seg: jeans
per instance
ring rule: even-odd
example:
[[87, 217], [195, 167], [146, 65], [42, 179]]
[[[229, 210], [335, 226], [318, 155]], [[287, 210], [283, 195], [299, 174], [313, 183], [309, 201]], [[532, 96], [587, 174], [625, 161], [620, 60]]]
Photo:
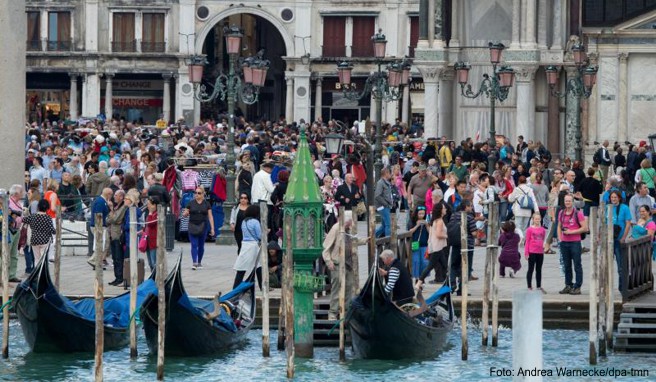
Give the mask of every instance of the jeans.
[[207, 227], [204, 233], [200, 235], [193, 235], [189, 232], [188, 236], [191, 246], [191, 252], [192, 260], [194, 264], [201, 264], [203, 259], [204, 251], [205, 240], [207, 236], [208, 228], [209, 230], [208, 224], [206, 224]]
[[212, 206], [212, 214], [214, 222], [215, 232], [215, 237], [218, 237], [220, 234], [220, 229], [223, 225], [225, 216], [224, 214], [223, 205], [222, 201], [221, 203], [215, 202]]
[[154, 248], [152, 249], [148, 249], [146, 253], [149, 266], [151, 272], [155, 269], [156, 265], [156, 258], [157, 250], [158, 249]]
[[381, 210], [377, 212], [381, 215], [381, 225], [376, 229], [375, 234], [376, 237], [387, 237], [391, 236], [391, 219], [390, 208], [385, 207]]
[[460, 293], [462, 280], [461, 273], [461, 246], [451, 246], [450, 266], [449, 277], [451, 289], [455, 291], [456, 279], [458, 277], [458, 281], [457, 288]]
[[34, 255], [32, 247], [28, 245], [27, 244], [24, 248], [25, 264], [26, 268], [25, 269], [25, 273], [30, 273], [34, 270], [35, 262]]
[[112, 239], [110, 243], [110, 249], [113, 262], [114, 274], [116, 280], [123, 280], [123, 261], [125, 256], [123, 248], [123, 244], [121, 243], [120, 239]]
[[499, 204], [499, 221], [502, 222], [506, 221], [508, 213], [508, 202], [506, 201], [500, 201]]
[[[565, 274], [565, 284], [573, 288], [580, 288], [583, 280], [583, 273], [581, 261], [581, 241], [568, 242], [562, 241], [560, 243], [560, 250], [562, 258], [564, 262]], [[572, 263], [576, 274], [575, 281], [576, 282], [572, 283]]]
[[428, 265], [428, 260], [425, 259], [424, 256], [427, 247], [420, 247], [419, 249], [412, 252], [412, 278], [418, 279], [424, 270]]

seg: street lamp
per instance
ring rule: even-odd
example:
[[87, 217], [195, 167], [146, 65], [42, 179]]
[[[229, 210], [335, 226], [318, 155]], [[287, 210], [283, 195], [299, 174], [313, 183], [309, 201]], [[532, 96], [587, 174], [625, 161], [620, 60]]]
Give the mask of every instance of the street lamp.
[[389, 63], [386, 67], [386, 72], [382, 68], [385, 59], [387, 39], [380, 29], [371, 39], [374, 47], [374, 58], [378, 69], [367, 77], [363, 91], [359, 92], [351, 86], [351, 77], [353, 66], [349, 62], [343, 61], [337, 65], [338, 76], [344, 97], [353, 101], [361, 99], [371, 94], [376, 102], [376, 116], [377, 120], [375, 137], [371, 152], [371, 158], [375, 160], [375, 172], [371, 165], [371, 159], [367, 159], [367, 197], [368, 203], [373, 203], [374, 195], [374, 174], [379, 175], [383, 167], [381, 153], [383, 147], [382, 126], [382, 101], [389, 102], [401, 99], [404, 86], [408, 85], [410, 78], [411, 61], [406, 58]]
[[545, 70], [548, 86], [549, 84], [551, 96], [562, 98], [569, 95], [576, 104], [574, 108], [576, 110], [572, 117], [572, 123], [575, 133], [575, 156], [576, 160], [582, 161], [581, 128], [581, 114], [580, 105], [582, 97], [589, 98], [596, 81], [597, 67], [589, 65], [584, 46], [580, 43], [572, 46], [571, 49], [577, 71], [575, 76], [567, 80], [565, 92], [561, 93], [555, 89], [558, 84], [559, 70], [556, 66], [548, 66]]
[[344, 139], [344, 135], [333, 133], [326, 135], [325, 139], [326, 151], [329, 154], [340, 154], [341, 152]]
[[[223, 28], [226, 42], [226, 49], [229, 56], [229, 70], [227, 75], [223, 73], [219, 74], [213, 85], [202, 83], [204, 67], [207, 63], [206, 57], [199, 55], [193, 55], [187, 59], [189, 79], [194, 88], [194, 98], [200, 102], [211, 102], [217, 99], [227, 101], [228, 115], [228, 128], [226, 161], [228, 170], [226, 175], [227, 199], [224, 208], [229, 210], [236, 202], [236, 196], [234, 191], [235, 175], [234, 128], [234, 114], [235, 102], [239, 100], [246, 104], [251, 105], [257, 102], [260, 89], [264, 86], [270, 62], [263, 58], [263, 49], [255, 55], [244, 59], [239, 58], [241, 47], [241, 41], [243, 34], [239, 27], [233, 26]], [[231, 237], [231, 234], [222, 234], [229, 227], [225, 224], [220, 237]], [[208, 94], [208, 86], [212, 88]], [[242, 84], [241, 73], [244, 77]]]
[[490, 42], [488, 46], [490, 54], [490, 61], [493, 67], [492, 75], [484, 74], [478, 91], [474, 93], [470, 84], [468, 84], [468, 77], [471, 66], [463, 62], [458, 62], [454, 65], [457, 75], [457, 80], [461, 87], [461, 92], [464, 97], [473, 99], [485, 94], [490, 100], [490, 115], [489, 138], [488, 145], [490, 149], [490, 154], [488, 157], [488, 170], [491, 174], [494, 171], [496, 162], [496, 139], [495, 114], [496, 100], [503, 102], [508, 96], [510, 88], [514, 85], [515, 73], [512, 68], [505, 66], [498, 67], [501, 61], [502, 53], [505, 48], [503, 44]]

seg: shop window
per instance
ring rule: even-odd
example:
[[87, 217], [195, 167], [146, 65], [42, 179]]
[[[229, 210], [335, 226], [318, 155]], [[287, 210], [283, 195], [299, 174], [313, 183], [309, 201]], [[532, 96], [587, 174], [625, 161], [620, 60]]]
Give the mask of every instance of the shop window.
[[27, 12], [27, 43], [26, 47], [27, 51], [41, 51], [40, 28], [40, 12]]
[[141, 45], [141, 52], [165, 52], [165, 40], [164, 36], [165, 26], [165, 13], [143, 13], [143, 33]]
[[323, 40], [322, 55], [325, 57], [345, 57], [345, 37], [346, 21], [345, 17], [324, 17], [323, 20]]
[[72, 43], [71, 38], [71, 16], [70, 12], [48, 12], [48, 50], [53, 51], [67, 51], [71, 50]]
[[352, 52], [352, 57], [371, 57], [374, 55], [372, 37], [376, 33], [375, 28], [375, 17], [353, 17], [353, 29]]
[[419, 38], [419, 18], [415, 16], [410, 18], [410, 34], [409, 57], [415, 57], [415, 50], [417, 46]]
[[136, 52], [135, 29], [135, 13], [123, 13], [117, 12], [113, 14], [112, 52]]

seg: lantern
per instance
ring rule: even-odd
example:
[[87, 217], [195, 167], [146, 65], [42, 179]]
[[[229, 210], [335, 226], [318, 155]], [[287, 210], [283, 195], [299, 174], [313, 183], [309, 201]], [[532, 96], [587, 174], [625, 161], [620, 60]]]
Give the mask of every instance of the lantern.
[[596, 83], [596, 79], [597, 67], [587, 67], [583, 72], [583, 81], [584, 87], [586, 91], [590, 91], [595, 84]]
[[548, 85], [553, 88], [557, 85], [559, 74], [558, 68], [555, 66], [549, 66], [545, 68], [545, 71]]
[[459, 62], [454, 65], [454, 69], [456, 70], [458, 83], [464, 86], [468, 81], [468, 74], [471, 67], [469, 64], [463, 62]]
[[202, 56], [193, 56], [188, 59], [188, 71], [189, 81], [193, 84], [197, 84], [201, 83], [203, 77], [204, 67], [206, 63], [206, 59]]
[[326, 149], [327, 154], [341, 154], [342, 145], [344, 140], [344, 136], [340, 134], [331, 133], [325, 137]]
[[513, 69], [508, 67], [503, 67], [498, 70], [497, 74], [499, 81], [499, 85], [503, 88], [508, 88], [513, 86], [514, 84], [514, 75], [515, 73]]
[[406, 63], [402, 65], [402, 70], [401, 85], [408, 85], [410, 78], [411, 66], [410, 64], [406, 62]]
[[350, 63], [344, 61], [338, 64], [337, 68], [339, 80], [340, 85], [349, 85], [351, 82], [351, 75], [353, 67]]
[[229, 28], [224, 28], [224, 32], [226, 40], [227, 54], [239, 54], [241, 45], [241, 39], [243, 35], [238, 27], [233, 25]]
[[397, 87], [401, 85], [402, 71], [396, 66], [392, 66], [388, 68], [388, 81], [390, 86], [393, 87]]
[[386, 45], [387, 41], [385, 36], [382, 32], [382, 29], [379, 29], [379, 32], [373, 35], [371, 39], [372, 39], [374, 46], [374, 57], [378, 59], [384, 59], [386, 52]]
[[572, 51], [575, 64], [578, 66], [582, 65], [585, 61], [587, 57], [586, 56], [585, 48], [582, 44], [578, 43], [578, 44], [573, 45], [571, 49]]
[[260, 66], [255, 67], [252, 69], [253, 77], [253, 82], [252, 80], [253, 85], [257, 86], [258, 87], [263, 87], [265, 83], [266, 79], [266, 75], [268, 70], [268, 66], [262, 65], [258, 65]]
[[253, 82], [253, 69], [250, 65], [250, 64], [246, 62], [242, 65], [242, 69], [244, 77], [244, 82], [247, 84], [252, 84]]
[[501, 61], [502, 52], [505, 48], [504, 44], [498, 43], [494, 43], [490, 42], [489, 44], [490, 58], [490, 62], [494, 65], [499, 64]]

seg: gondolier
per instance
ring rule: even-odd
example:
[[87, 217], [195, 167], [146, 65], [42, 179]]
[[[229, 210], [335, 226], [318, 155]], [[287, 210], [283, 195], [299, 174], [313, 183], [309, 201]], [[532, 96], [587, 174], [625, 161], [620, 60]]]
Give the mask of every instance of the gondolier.
[[381, 261], [390, 269], [387, 270], [380, 268], [378, 273], [382, 276], [386, 276], [387, 280], [385, 287], [385, 292], [391, 295], [391, 299], [399, 306], [412, 302], [414, 295], [414, 289], [412, 284], [412, 280], [408, 271], [401, 263], [399, 259], [395, 256], [392, 250], [384, 250], [380, 256]]

